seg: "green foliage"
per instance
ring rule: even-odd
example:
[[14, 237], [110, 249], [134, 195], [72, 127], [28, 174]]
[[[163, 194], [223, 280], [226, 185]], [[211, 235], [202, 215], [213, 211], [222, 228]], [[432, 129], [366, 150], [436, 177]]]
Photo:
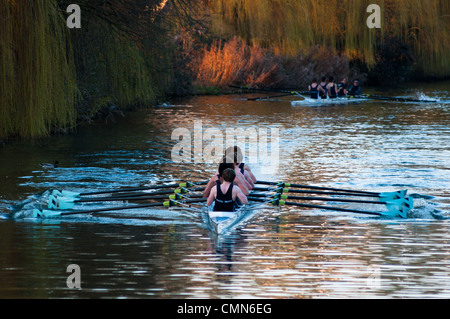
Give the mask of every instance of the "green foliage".
[[183, 77], [177, 66], [183, 62], [178, 60], [178, 48], [173, 31], [182, 28], [187, 31], [196, 22], [189, 17], [200, 8], [185, 0], [166, 1], [156, 0], [135, 0], [131, 1], [111, 0], [106, 3], [102, 0], [80, 0], [76, 2], [82, 9], [82, 29], [69, 30], [66, 25], [66, 7], [74, 1], [66, 0], [0, 0], [0, 113], [0, 140], [12, 136], [32, 138], [48, 135], [55, 132], [65, 132], [75, 127], [77, 120], [92, 120], [105, 109], [126, 109], [155, 103], [167, 94], [176, 94], [178, 83]]
[[9, 136], [19, 136], [27, 138], [31, 138], [49, 134], [53, 131], [65, 131], [72, 128], [75, 122], [75, 111], [74, 107], [77, 92], [73, 62], [71, 58], [66, 29], [60, 26], [65, 22], [57, 10], [53, 1], [11, 1], [1, 0], [0, 5], [0, 15], [2, 19], [2, 26], [0, 30], [0, 101], [0, 138], [5, 138]]

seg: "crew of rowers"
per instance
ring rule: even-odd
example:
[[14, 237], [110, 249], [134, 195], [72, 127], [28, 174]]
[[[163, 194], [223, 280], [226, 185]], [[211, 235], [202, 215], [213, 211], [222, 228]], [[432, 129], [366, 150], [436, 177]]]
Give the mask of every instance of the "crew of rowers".
[[316, 79], [313, 79], [313, 82], [308, 86], [308, 90], [310, 94], [311, 99], [332, 99], [340, 97], [350, 96], [361, 95], [362, 93], [359, 80], [355, 80], [348, 90], [347, 79], [343, 78], [337, 85], [331, 75], [327, 81], [326, 77], [322, 77], [321, 81], [319, 84]]
[[213, 211], [230, 212], [235, 211], [238, 205], [247, 205], [248, 201], [247, 197], [257, 181], [250, 168], [247, 164], [242, 163], [243, 156], [239, 147], [235, 146], [227, 149], [223, 158], [219, 165], [218, 172], [214, 174], [208, 183], [203, 194], [203, 198], [208, 198], [207, 203], [208, 206], [214, 205]]

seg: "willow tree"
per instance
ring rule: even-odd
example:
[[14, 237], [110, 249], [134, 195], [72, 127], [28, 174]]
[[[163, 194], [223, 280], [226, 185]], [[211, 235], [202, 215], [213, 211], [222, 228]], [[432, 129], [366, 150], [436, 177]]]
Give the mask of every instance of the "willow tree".
[[28, 138], [46, 135], [55, 130], [66, 130], [74, 127], [75, 117], [75, 103], [76, 93], [75, 72], [65, 25], [65, 20], [56, 6], [55, 1], [13, 0], [0, 0], [0, 7], [0, 118], [0, 138], [16, 135]]
[[[100, 109], [113, 104], [123, 109], [149, 105], [156, 102], [177, 91], [180, 68], [176, 66], [177, 54], [177, 47], [176, 34], [182, 29], [186, 29], [197, 22], [192, 19], [193, 13], [199, 7], [186, 0], [134, 0], [130, 1], [112, 0], [106, 2], [102, 0], [79, 0], [78, 3], [82, 9], [83, 28], [71, 32], [79, 88], [83, 96], [83, 101], [79, 109], [82, 118], [88, 118], [94, 116]], [[58, 0], [62, 8], [73, 2], [70, 0]]]
[[179, 72], [177, 65], [177, 41], [175, 35], [181, 29], [186, 30], [196, 23], [192, 12], [200, 10], [188, 0], [133, 0], [129, 1], [115, 0], [80, 0], [76, 2], [81, 7], [82, 29], [70, 30], [66, 24], [66, 8], [74, 1], [66, 0], [0, 0], [0, 139], [11, 136], [32, 137], [44, 136], [56, 131], [66, 131], [75, 126], [77, 119], [95, 116], [103, 107], [114, 104], [123, 109], [139, 105], [148, 105], [167, 95], [176, 91]]
[[[361, 59], [370, 66], [374, 66], [377, 48], [386, 38], [395, 37], [413, 48], [418, 61], [417, 67], [429, 74], [444, 76], [450, 75], [450, 36], [450, 1], [443, 0], [323, 0], [211, 0], [210, 5], [214, 13], [213, 30], [223, 36], [238, 35], [250, 43], [273, 49], [276, 53], [292, 55], [304, 52], [316, 45], [332, 48], [337, 53], [345, 53], [351, 58]], [[381, 29], [369, 29], [366, 23], [368, 16], [367, 9], [370, 4], [378, 4], [381, 8], [383, 24]]]

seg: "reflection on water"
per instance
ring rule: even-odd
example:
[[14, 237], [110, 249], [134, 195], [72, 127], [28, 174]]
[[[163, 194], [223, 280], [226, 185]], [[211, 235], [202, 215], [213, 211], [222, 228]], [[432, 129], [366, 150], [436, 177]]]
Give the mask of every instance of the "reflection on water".
[[[58, 136], [33, 142], [26, 141], [14, 142], [0, 149], [0, 229], [0, 297], [5, 298], [127, 298], [305, 298], [450, 297], [449, 272], [449, 229], [450, 195], [447, 187], [450, 176], [450, 105], [446, 103], [428, 104], [363, 101], [357, 104], [317, 106], [291, 106], [292, 97], [274, 101], [245, 102], [238, 96], [198, 97], [177, 102], [175, 106], [153, 108], [129, 114], [115, 123], [98, 123], [81, 128], [73, 136]], [[264, 165], [253, 164], [253, 168], [260, 179], [378, 191], [406, 189], [415, 194], [415, 207], [407, 220], [390, 220], [310, 209], [268, 207], [254, 213], [237, 229], [222, 238], [215, 238], [204, 225], [202, 217], [195, 213], [178, 210], [140, 209], [38, 220], [26, 213], [41, 201], [40, 194], [52, 189], [63, 189], [81, 192], [181, 180], [199, 181], [208, 179], [216, 168], [213, 164], [176, 164], [169, 158], [176, 141], [170, 140], [173, 130], [180, 127], [192, 130], [199, 119], [204, 128], [278, 128], [280, 132], [280, 164], [277, 172], [270, 173]], [[66, 287], [67, 267], [78, 263], [82, 272], [82, 290], [71, 290]], [[448, 93], [434, 87], [423, 94], [449, 100]], [[61, 162], [61, 168], [43, 171], [39, 162]], [[119, 201], [81, 206], [92, 208], [124, 204]], [[14, 219], [4, 219], [13, 208], [19, 212]], [[408, 96], [408, 92], [399, 92], [395, 95]]]

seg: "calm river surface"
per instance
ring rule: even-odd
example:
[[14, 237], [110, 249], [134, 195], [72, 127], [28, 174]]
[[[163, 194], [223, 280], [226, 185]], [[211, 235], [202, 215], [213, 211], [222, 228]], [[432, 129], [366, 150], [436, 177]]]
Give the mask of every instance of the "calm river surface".
[[[450, 82], [435, 84], [414, 85], [413, 89], [374, 93], [396, 96], [415, 97], [415, 88], [429, 97], [442, 99], [440, 103], [398, 103], [379, 101], [362, 101], [352, 104], [314, 106], [303, 104], [292, 106], [290, 102], [300, 98], [284, 97], [275, 101], [245, 101], [248, 95], [186, 98], [168, 107], [153, 107], [110, 120], [79, 127], [77, 133], [69, 136], [57, 136], [33, 142], [17, 141], [0, 148], [0, 227], [0, 298], [350, 298], [450, 298], [450, 103]], [[315, 209], [266, 207], [250, 215], [244, 223], [223, 238], [214, 238], [197, 213], [176, 210], [144, 209], [46, 219], [31, 218], [30, 212], [50, 190], [92, 191], [178, 180], [197, 181], [207, 180], [217, 169], [213, 164], [177, 164], [171, 160], [171, 150], [178, 141], [171, 139], [173, 130], [184, 127], [195, 135], [194, 124], [201, 122], [203, 131], [213, 127], [224, 134], [227, 128], [279, 130], [280, 165], [274, 169], [258, 163], [251, 164], [259, 180], [277, 181], [382, 192], [406, 189], [415, 196], [415, 207], [406, 219], [386, 219]], [[69, 289], [67, 266], [77, 264], [81, 270], [81, 289]], [[43, 170], [38, 163], [60, 161], [60, 168]], [[87, 206], [124, 205], [119, 202]], [[353, 208], [365, 209], [362, 204]]]

